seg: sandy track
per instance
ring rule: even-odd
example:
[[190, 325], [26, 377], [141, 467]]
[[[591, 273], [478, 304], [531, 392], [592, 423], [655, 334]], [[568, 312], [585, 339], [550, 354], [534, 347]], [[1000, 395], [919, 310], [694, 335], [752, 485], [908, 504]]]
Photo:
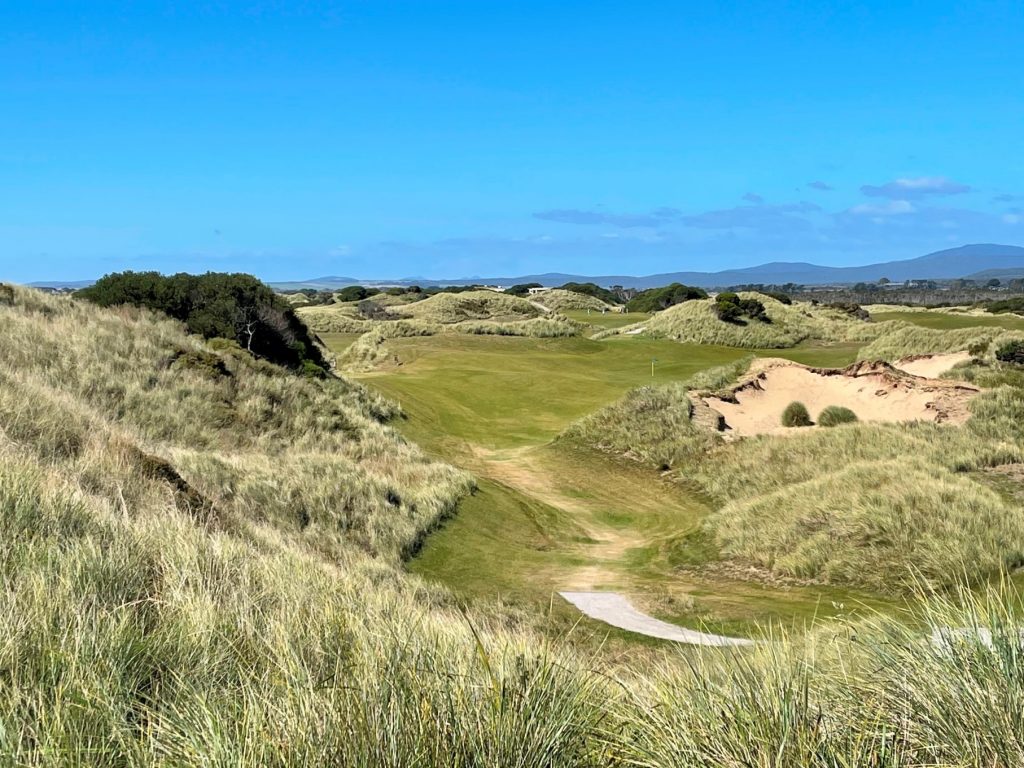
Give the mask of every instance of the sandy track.
[[625, 596], [612, 592], [561, 592], [560, 595], [587, 616], [615, 627], [646, 636], [694, 645], [709, 646], [750, 646], [753, 641], [741, 638], [735, 638], [699, 632], [658, 620], [637, 610]]

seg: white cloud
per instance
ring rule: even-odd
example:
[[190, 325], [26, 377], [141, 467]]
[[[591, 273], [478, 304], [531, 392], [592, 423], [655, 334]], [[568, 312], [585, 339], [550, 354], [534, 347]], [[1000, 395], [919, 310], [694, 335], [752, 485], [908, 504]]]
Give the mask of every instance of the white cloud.
[[1018, 214], [1009, 213], [1002, 216], [1002, 221], [1007, 224], [1014, 225], [1019, 224], [1022, 220], [1022, 216]]
[[863, 185], [860, 192], [870, 197], [884, 197], [892, 199], [916, 199], [928, 196], [942, 196], [960, 194], [970, 191], [970, 186], [956, 182], [944, 177], [922, 177], [910, 178], [902, 177], [881, 185]]

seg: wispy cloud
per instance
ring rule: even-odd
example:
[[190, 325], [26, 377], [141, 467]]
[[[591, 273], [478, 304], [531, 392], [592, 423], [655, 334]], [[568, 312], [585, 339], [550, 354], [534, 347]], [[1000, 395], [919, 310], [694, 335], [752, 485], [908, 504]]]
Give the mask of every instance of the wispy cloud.
[[679, 216], [679, 221], [689, 226], [704, 229], [723, 229], [742, 228], [753, 229], [806, 228], [812, 225], [802, 214], [816, 213], [821, 211], [820, 206], [807, 202], [789, 204], [775, 205], [758, 205], [738, 206], [733, 208], [707, 211], [699, 214]]
[[807, 183], [807, 187], [820, 191], [833, 191], [834, 187], [830, 185], [823, 181], [818, 180]]
[[[562, 223], [581, 225], [599, 225], [623, 227], [654, 227], [663, 223], [664, 217], [656, 214], [622, 214], [600, 211], [589, 211], [577, 209], [555, 209], [534, 213], [533, 216], [538, 219]], [[660, 212], [672, 209], [659, 209]]]
[[762, 196], [752, 192], [748, 192], [742, 196], [742, 200], [755, 204], [760, 204], [764, 202], [764, 198]]
[[902, 215], [914, 213], [916, 209], [913, 204], [906, 200], [893, 200], [885, 203], [875, 204], [862, 204], [854, 206], [848, 210], [853, 215], [886, 216]]
[[1024, 196], [1005, 193], [996, 195], [992, 198], [992, 202], [1001, 203], [1009, 203], [1024, 199]]
[[865, 195], [871, 197], [883, 197], [896, 200], [905, 200], [918, 199], [930, 196], [944, 196], [960, 194], [970, 191], [971, 187], [951, 180], [944, 177], [919, 177], [915, 178], [899, 178], [881, 185], [862, 185], [861, 192]]

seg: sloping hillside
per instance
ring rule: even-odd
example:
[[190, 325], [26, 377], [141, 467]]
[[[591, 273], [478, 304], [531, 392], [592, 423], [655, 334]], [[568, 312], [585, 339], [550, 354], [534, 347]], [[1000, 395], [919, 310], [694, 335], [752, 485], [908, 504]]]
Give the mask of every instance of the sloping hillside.
[[433, 323], [452, 324], [467, 321], [488, 320], [498, 322], [506, 322], [529, 319], [542, 315], [544, 311], [525, 299], [490, 291], [483, 290], [458, 293], [440, 293], [418, 302], [393, 310], [397, 315]]
[[[476, 613], [483, 642], [496, 648], [483, 671], [472, 629], [445, 592], [402, 574], [400, 560], [473, 486], [468, 475], [427, 458], [384, 423], [395, 408], [348, 381], [305, 379], [254, 359], [231, 345], [214, 348], [184, 333], [180, 324], [134, 308], [108, 309], [0, 285], [0, 556], [5, 583], [0, 595], [0, 659], [0, 755], [11, 765], [448, 765], [548, 765], [553, 756], [581, 753], [579, 739], [596, 730], [597, 708], [584, 703], [593, 682], [566, 685], [576, 674], [541, 663], [522, 668], [528, 633], [507, 637]], [[573, 737], [493, 704], [487, 679], [506, 688], [517, 702], [579, 695]]]
[[551, 289], [536, 296], [535, 300], [549, 310], [556, 312], [564, 312], [570, 310], [589, 310], [597, 312], [612, 310], [611, 306], [597, 297], [577, 292], [559, 289]]
[[719, 319], [715, 312], [715, 299], [687, 301], [658, 313], [642, 324], [643, 332], [649, 335], [670, 338], [684, 343], [711, 344], [750, 348], [788, 348], [811, 339], [824, 341], [867, 340], [884, 331], [887, 324], [869, 324], [840, 310], [801, 302], [788, 305], [763, 294], [743, 292], [739, 294], [741, 299], [751, 299], [763, 303], [768, 321], [742, 317], [737, 323]]

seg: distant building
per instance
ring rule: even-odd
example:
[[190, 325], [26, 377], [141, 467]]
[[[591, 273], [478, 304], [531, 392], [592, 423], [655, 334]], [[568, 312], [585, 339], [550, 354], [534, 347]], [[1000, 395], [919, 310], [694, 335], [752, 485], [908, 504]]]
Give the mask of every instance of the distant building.
[[535, 295], [543, 293], [551, 290], [551, 287], [533, 287], [529, 288], [529, 295]]

